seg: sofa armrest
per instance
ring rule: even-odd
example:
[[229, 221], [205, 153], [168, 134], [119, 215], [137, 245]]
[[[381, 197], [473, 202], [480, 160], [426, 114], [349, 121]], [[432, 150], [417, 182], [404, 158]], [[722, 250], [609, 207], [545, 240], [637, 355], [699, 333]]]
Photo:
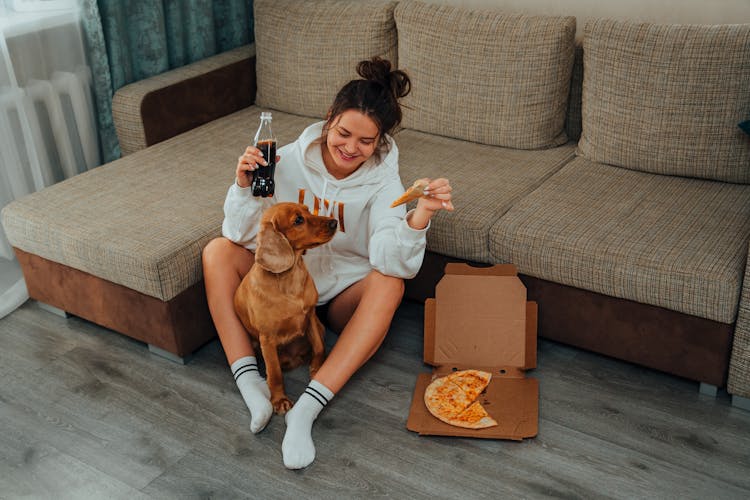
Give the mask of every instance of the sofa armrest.
[[112, 106], [113, 118], [123, 156], [157, 143], [208, 122], [248, 106], [254, 102], [256, 89], [255, 66], [255, 45], [249, 44], [122, 87], [114, 95]]
[[745, 398], [750, 398], [750, 251], [747, 259], [740, 299], [738, 315], [735, 327], [727, 387], [727, 391], [731, 394]]

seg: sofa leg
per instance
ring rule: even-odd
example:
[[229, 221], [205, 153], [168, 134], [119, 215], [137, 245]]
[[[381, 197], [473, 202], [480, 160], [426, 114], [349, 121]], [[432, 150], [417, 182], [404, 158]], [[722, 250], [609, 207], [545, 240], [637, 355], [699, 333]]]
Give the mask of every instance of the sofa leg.
[[190, 356], [181, 357], [175, 354], [158, 347], [148, 343], [148, 348], [151, 353], [168, 360], [179, 364], [184, 365], [190, 360]]
[[716, 397], [718, 393], [718, 387], [714, 385], [706, 383], [700, 382], [699, 392], [700, 394], [712, 397]]
[[731, 403], [733, 407], [742, 409], [750, 412], [750, 398], [742, 397], [743, 396], [732, 395], [731, 399]]
[[39, 301], [37, 302], [40, 308], [46, 311], [56, 315], [67, 319], [71, 317], [71, 315], [65, 311], [49, 304]]

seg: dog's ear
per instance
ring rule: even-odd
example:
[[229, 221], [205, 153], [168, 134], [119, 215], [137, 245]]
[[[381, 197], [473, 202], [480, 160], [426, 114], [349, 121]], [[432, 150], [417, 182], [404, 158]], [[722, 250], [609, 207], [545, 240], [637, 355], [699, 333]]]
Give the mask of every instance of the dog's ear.
[[258, 243], [255, 260], [262, 268], [270, 272], [278, 274], [289, 269], [294, 265], [295, 253], [287, 239], [279, 232], [276, 229], [272, 223], [266, 222], [261, 225], [258, 235]]

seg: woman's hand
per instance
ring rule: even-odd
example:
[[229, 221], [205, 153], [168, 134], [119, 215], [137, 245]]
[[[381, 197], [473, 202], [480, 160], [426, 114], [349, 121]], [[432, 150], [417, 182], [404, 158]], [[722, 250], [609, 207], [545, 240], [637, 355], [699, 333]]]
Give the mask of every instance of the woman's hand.
[[[257, 148], [252, 146], [248, 146], [245, 151], [244, 154], [239, 157], [236, 169], [236, 181], [238, 186], [242, 188], [246, 188], [250, 186], [252, 182], [252, 172], [257, 169], [259, 165], [267, 166], [267, 162], [263, 157], [262, 152]], [[276, 155], [276, 163], [279, 164], [280, 156]]]
[[426, 179], [429, 183], [422, 196], [418, 201], [417, 206], [415, 211], [409, 219], [408, 224], [415, 229], [424, 229], [428, 224], [435, 212], [442, 209], [450, 211], [455, 210], [452, 201], [452, 188], [448, 180], [444, 178], [440, 178], [434, 180]]

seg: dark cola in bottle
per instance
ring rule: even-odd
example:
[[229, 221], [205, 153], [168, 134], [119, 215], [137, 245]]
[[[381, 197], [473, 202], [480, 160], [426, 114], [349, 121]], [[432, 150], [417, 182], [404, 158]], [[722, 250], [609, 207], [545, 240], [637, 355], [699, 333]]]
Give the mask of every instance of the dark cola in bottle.
[[254, 144], [262, 153], [267, 165], [258, 164], [258, 168], [252, 172], [252, 195], [258, 197], [269, 197], [273, 196], [275, 187], [274, 180], [274, 175], [276, 163], [276, 140], [271, 128], [272, 116], [271, 112], [261, 112], [260, 123], [254, 139]]

